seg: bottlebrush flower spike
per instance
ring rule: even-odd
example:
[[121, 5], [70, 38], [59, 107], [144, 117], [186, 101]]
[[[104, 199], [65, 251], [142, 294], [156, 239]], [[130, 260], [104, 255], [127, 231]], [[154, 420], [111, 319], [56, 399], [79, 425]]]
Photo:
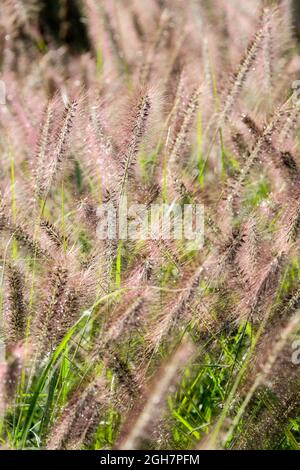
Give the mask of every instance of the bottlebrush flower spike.
[[242, 88], [255, 61], [259, 50], [266, 35], [266, 32], [269, 27], [270, 18], [272, 13], [271, 10], [265, 10], [263, 16], [262, 21], [262, 25], [249, 45], [245, 54], [245, 55], [240, 64], [237, 71], [233, 77], [231, 86], [227, 94], [223, 109], [219, 117], [218, 123], [218, 127], [222, 127], [223, 124], [230, 114], [234, 106]]
[[183, 121], [176, 135], [171, 149], [168, 163], [171, 166], [178, 162], [176, 161], [181, 157], [182, 151], [186, 143], [187, 136], [199, 105], [199, 99], [202, 91], [201, 90], [202, 86], [198, 89], [194, 90], [191, 96], [183, 113]]
[[86, 384], [86, 387], [81, 394], [75, 392], [71, 400], [67, 405], [63, 412], [60, 420], [57, 425], [53, 428], [46, 446], [50, 450], [65, 450], [78, 449], [84, 444], [88, 444], [89, 440], [97, 428], [100, 418], [100, 414], [105, 405], [108, 395], [106, 389], [104, 377], [100, 376], [89, 384]]
[[34, 173], [37, 192], [41, 194], [41, 189], [45, 182], [45, 167], [47, 163], [47, 157], [49, 157], [51, 142], [51, 135], [53, 131], [54, 121], [54, 116], [56, 105], [57, 104], [55, 99], [52, 99], [48, 104], [46, 109], [44, 112], [44, 116], [41, 128], [40, 136], [34, 164]]
[[[79, 100], [73, 100], [70, 104], [66, 105], [62, 120], [62, 124], [60, 129], [55, 137], [52, 136], [53, 140], [53, 148], [46, 166], [42, 173], [39, 172], [37, 183], [38, 194], [41, 198], [46, 197], [51, 188], [53, 182], [65, 156], [74, 120], [79, 103]], [[46, 128], [49, 127], [47, 123]], [[45, 136], [41, 139], [44, 140]], [[47, 114], [49, 114], [48, 110]]]
[[189, 343], [185, 341], [175, 352], [165, 365], [163, 365], [151, 384], [148, 389], [148, 396], [146, 395], [141, 405], [141, 409], [133, 411], [132, 416], [129, 416], [128, 421], [125, 425], [120, 437], [117, 448], [121, 450], [129, 450], [138, 449], [141, 442], [153, 428], [157, 419], [160, 415], [169, 389], [171, 385], [178, 380], [178, 374], [183, 365], [190, 360], [194, 353], [194, 347]]
[[130, 131], [130, 135], [128, 140], [125, 144], [125, 149], [122, 150], [118, 158], [122, 171], [120, 175], [119, 192], [120, 195], [124, 195], [128, 180], [132, 174], [133, 166], [134, 166], [141, 141], [146, 129], [146, 125], [151, 106], [150, 98], [148, 94], [142, 94], [137, 101], [137, 105], [132, 118], [133, 125]]
[[7, 272], [7, 292], [6, 313], [5, 317], [6, 323], [7, 339], [7, 343], [11, 345], [23, 340], [25, 336], [28, 318], [28, 308], [25, 297], [25, 293], [24, 276], [16, 265], [9, 264], [6, 268]]

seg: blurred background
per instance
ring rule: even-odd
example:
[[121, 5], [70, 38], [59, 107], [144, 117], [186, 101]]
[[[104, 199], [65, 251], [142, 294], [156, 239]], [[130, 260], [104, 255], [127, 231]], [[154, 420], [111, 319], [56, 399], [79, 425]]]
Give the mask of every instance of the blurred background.
[[[64, 45], [68, 47], [71, 53], [75, 54], [91, 50], [92, 47], [86, 25], [85, 14], [85, 10], [90, 0], [1, 0], [1, 6], [2, 28], [8, 32], [13, 32], [14, 36], [25, 41], [35, 38], [41, 47], [54, 44], [58, 47]], [[290, 0], [293, 7], [293, 14], [291, 20], [293, 24], [294, 33], [300, 41], [300, 0]], [[115, 3], [131, 9], [132, 2], [128, 0], [113, 0], [105, 3]], [[282, 0], [265, 0], [260, 3], [267, 4], [282, 3]], [[140, 5], [144, 3], [145, 10], [148, 4], [147, 0], [139, 0]], [[168, 2], [164, 0], [155, 0], [157, 4], [161, 5]], [[199, 0], [199, 3], [207, 4], [212, 3], [210, 0]], [[246, 3], [250, 3], [257, 4], [256, 0], [250, 0]], [[99, 7], [102, 0], [98, 0]], [[187, 0], [193, 2], [196, 0]]]

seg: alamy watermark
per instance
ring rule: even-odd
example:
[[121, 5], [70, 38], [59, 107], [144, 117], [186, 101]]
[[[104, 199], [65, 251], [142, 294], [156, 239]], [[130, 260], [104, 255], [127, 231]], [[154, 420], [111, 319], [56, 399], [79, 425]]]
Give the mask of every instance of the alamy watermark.
[[104, 240], [133, 240], [138, 241], [151, 239], [154, 240], [180, 240], [185, 241], [190, 249], [197, 250], [202, 249], [204, 242], [204, 209], [203, 205], [197, 204], [186, 204], [182, 206], [176, 203], [168, 204], [153, 204], [149, 206], [141, 204], [134, 204], [128, 205], [127, 197], [122, 197], [117, 208], [113, 202], [109, 202], [100, 206], [97, 211], [98, 220], [97, 233], [98, 238]]

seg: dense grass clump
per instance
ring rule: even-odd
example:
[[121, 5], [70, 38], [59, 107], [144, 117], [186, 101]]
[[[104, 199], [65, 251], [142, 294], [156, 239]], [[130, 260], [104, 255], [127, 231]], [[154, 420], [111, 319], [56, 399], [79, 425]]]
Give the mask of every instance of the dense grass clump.
[[[159, 0], [79, 0], [75, 2], [57, 2], [53, 13], [44, 1], [3, 0], [0, 15], [0, 103], [0, 231], [1, 269], [0, 418], [1, 448], [13, 449], [299, 449], [300, 443], [300, 309], [300, 202], [299, 96], [296, 82], [300, 69], [299, 50], [293, 29], [292, 1]], [[200, 250], [186, 239], [168, 239], [162, 234], [134, 239], [100, 236], [104, 203], [116, 213], [118, 228], [123, 222], [118, 211], [125, 204], [149, 208], [157, 205], [184, 208], [187, 204], [204, 207], [204, 245]], [[141, 223], [141, 218], [129, 213], [127, 222]]]

